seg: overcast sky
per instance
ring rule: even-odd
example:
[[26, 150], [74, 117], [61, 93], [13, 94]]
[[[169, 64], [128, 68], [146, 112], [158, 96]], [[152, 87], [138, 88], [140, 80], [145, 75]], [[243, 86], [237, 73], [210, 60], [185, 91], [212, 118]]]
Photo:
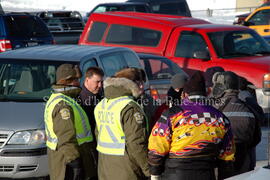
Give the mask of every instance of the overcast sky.
[[[0, 0], [2, 3], [2, 7], [5, 9], [9, 9], [13, 10], [18, 9], [23, 9], [27, 10], [32, 9], [58, 10], [62, 9], [71, 10], [76, 10], [86, 12], [90, 11], [94, 6], [100, 3], [107, 2], [123, 2], [127, 0]], [[231, 8], [235, 8], [236, 2], [236, 0], [187, 0], [188, 3], [191, 10], [204, 10], [208, 8], [213, 9]]]

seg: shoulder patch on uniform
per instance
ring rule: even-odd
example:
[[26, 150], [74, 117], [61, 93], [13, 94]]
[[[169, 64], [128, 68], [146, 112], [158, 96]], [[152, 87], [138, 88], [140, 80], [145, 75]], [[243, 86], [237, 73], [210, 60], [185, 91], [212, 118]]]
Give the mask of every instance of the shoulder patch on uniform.
[[134, 114], [134, 117], [135, 119], [138, 124], [142, 124], [143, 122], [144, 117], [141, 113], [137, 112]]
[[64, 108], [60, 110], [60, 112], [62, 119], [66, 120], [69, 119], [70, 119], [70, 110], [66, 108]]

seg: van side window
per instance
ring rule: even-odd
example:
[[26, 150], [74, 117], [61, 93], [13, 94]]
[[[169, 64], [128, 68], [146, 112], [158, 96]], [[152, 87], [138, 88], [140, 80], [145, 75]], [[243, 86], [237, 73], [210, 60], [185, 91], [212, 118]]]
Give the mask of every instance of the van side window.
[[141, 28], [136, 27], [114, 24], [110, 27], [106, 40], [107, 43], [118, 44], [124, 44], [142, 46], [146, 46], [155, 47], [158, 45], [161, 38], [161, 32], [149, 29]]
[[100, 56], [100, 60], [104, 69], [103, 69], [106, 76], [111, 76], [115, 74], [115, 73], [121, 69], [128, 67], [128, 65], [127, 65], [123, 55], [122, 53], [112, 53], [112, 54]]
[[83, 82], [84, 82], [85, 76], [85, 74], [88, 68], [93, 67], [98, 67], [98, 65], [96, 59], [92, 58], [92, 59], [87, 60], [87, 62], [85, 62], [81, 68], [82, 70], [82, 75], [83, 75], [80, 81]]
[[203, 52], [207, 51], [208, 53], [208, 48], [206, 43], [201, 35], [195, 32], [186, 31], [182, 31], [184, 32], [181, 32], [180, 37], [177, 44], [175, 55], [175, 57], [194, 58], [194, 53], [199, 51], [203, 51]]
[[99, 42], [101, 41], [105, 31], [108, 25], [106, 24], [108, 23], [100, 22], [94, 22], [92, 25], [90, 32], [89, 31], [88, 41], [93, 42]]
[[134, 53], [128, 52], [124, 52], [126, 53], [123, 53], [125, 59], [128, 66], [129, 67], [134, 67], [141, 68], [140, 62], [137, 60], [138, 58]]

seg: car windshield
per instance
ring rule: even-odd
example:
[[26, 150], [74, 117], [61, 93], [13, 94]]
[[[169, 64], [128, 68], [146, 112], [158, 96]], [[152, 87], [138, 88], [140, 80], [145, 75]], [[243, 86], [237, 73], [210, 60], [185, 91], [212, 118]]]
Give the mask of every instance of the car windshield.
[[154, 3], [149, 5], [154, 13], [163, 14], [177, 15], [186, 16], [191, 16], [189, 11], [188, 10], [186, 3], [187, 2], [166, 2], [162, 3]]
[[46, 97], [50, 95], [51, 91], [51, 87], [55, 82], [55, 75], [57, 67], [63, 62], [47, 61], [42, 61], [42, 63], [37, 63], [37, 61], [25, 61], [21, 62], [14, 60], [9, 60], [5, 61], [1, 60], [0, 67], [0, 101], [44, 101]]
[[131, 11], [142, 12], [146, 12], [146, 10], [144, 6], [142, 5], [129, 5], [125, 4], [127, 5], [102, 5], [95, 8], [93, 12], [99, 12], [97, 13], [101, 12], [116, 11]]
[[249, 30], [245, 30], [247, 31], [230, 31], [214, 32], [208, 33], [208, 35], [213, 45], [218, 56], [221, 58], [241, 57], [246, 56], [259, 56], [265, 54], [270, 54], [270, 47], [265, 40], [260, 37], [256, 32]]

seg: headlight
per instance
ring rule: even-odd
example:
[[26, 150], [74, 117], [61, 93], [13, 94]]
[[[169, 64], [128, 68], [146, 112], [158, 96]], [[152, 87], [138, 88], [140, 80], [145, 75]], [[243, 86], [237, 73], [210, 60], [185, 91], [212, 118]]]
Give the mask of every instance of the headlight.
[[77, 12], [71, 12], [70, 16], [76, 18], [81, 18], [81, 15]]
[[44, 16], [47, 18], [53, 18], [53, 14], [50, 12], [46, 12]]
[[31, 145], [35, 145], [44, 144], [46, 140], [45, 139], [45, 131], [43, 130], [36, 130], [30, 131], [31, 130], [27, 131], [23, 131], [17, 132], [12, 136], [8, 142], [8, 144], [16, 144]]
[[263, 84], [263, 93], [266, 95], [270, 95], [270, 74], [269, 73], [264, 75]]

